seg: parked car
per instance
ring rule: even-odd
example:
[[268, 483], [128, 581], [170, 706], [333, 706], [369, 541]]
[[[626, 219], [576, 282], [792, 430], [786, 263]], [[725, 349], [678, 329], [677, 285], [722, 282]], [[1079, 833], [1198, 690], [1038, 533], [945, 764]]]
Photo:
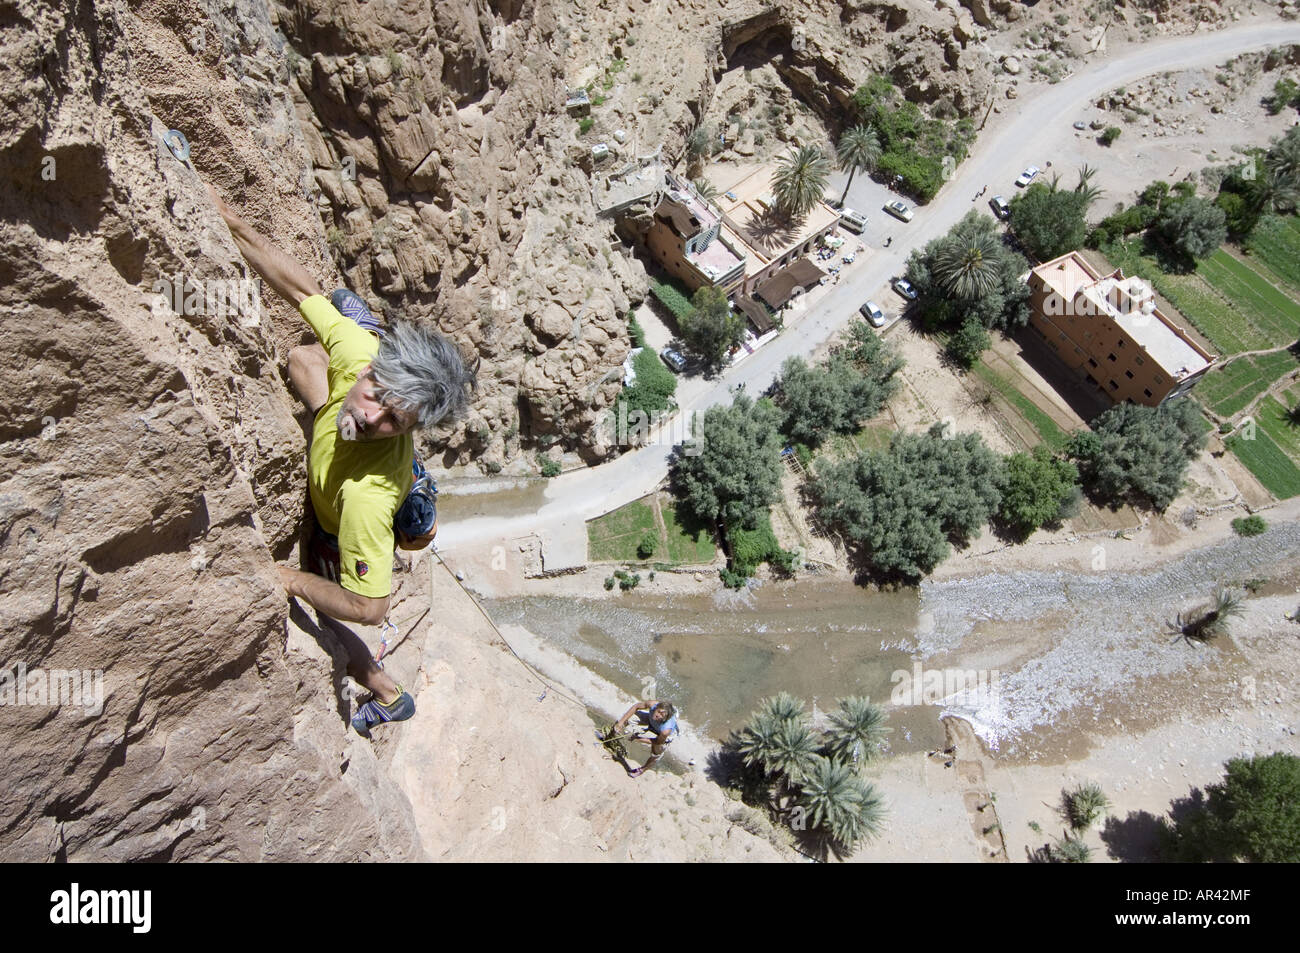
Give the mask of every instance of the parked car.
[[892, 281], [891, 285], [896, 292], [908, 301], [915, 301], [918, 295], [916, 290], [907, 279], [901, 277], [897, 277]]
[[841, 226], [855, 233], [859, 234], [865, 229], [868, 220], [865, 215], [850, 208], [846, 207], [841, 212], [840, 222]]
[[895, 200], [884, 205], [883, 208], [886, 212], [905, 222], [910, 222], [914, 214], [913, 210], [905, 203], [900, 200]]
[[665, 348], [660, 352], [660, 356], [664, 363], [672, 370], [677, 373], [681, 373], [685, 370], [687, 363], [685, 357], [677, 351], [671, 348]]
[[996, 195], [988, 201], [991, 208], [996, 217], [1002, 220], [1008, 219], [1010, 215], [1010, 207], [1008, 202], [1002, 195]]
[[1032, 165], [1025, 169], [1015, 181], [1015, 185], [1022, 188], [1028, 186], [1039, 173], [1041, 169]]
[[878, 328], [883, 327], [886, 322], [886, 318], [882, 309], [873, 301], [868, 301], [860, 307], [859, 311], [870, 323], [874, 327]]

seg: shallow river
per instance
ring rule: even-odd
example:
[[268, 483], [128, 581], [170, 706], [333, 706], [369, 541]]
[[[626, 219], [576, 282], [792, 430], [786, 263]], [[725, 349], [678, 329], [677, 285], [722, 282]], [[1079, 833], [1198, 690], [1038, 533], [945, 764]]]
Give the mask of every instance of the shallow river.
[[[1076, 749], [1083, 731], [1121, 720], [1129, 728], [1173, 718], [1194, 700], [1217, 705], [1213, 691], [1201, 684], [1208, 664], [1221, 684], [1229, 682], [1242, 660], [1230, 641], [1196, 647], [1172, 637], [1167, 624], [1181, 611], [1206, 603], [1216, 586], [1267, 578], [1264, 594], [1293, 592], [1300, 574], [1300, 523], [1281, 523], [1256, 539], [1229, 539], [1144, 571], [1015, 571], [923, 584], [919, 589], [880, 593], [810, 575], [737, 594], [723, 591], [709, 595], [656, 594], [651, 586], [609, 598], [530, 596], [488, 601], [484, 605], [497, 622], [521, 624], [636, 696], [650, 678], [656, 695], [677, 701], [691, 723], [718, 740], [740, 725], [763, 697], [784, 689], [806, 699], [818, 711], [833, 709], [836, 697], [866, 694], [889, 711], [891, 751], [930, 749], [944, 739], [938, 716], [947, 709], [970, 718], [983, 739], [1013, 756], [1059, 759]], [[926, 680], [936, 671], [948, 681], [935, 691]]]

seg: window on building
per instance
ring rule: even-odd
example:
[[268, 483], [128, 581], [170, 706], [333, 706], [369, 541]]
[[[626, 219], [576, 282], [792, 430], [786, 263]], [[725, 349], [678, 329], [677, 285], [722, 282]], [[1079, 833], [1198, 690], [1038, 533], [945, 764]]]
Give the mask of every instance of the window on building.
[[1148, 389], [1144, 389], [1144, 395], [1149, 399], [1153, 397], [1152, 392]]
[[1077, 354], [1081, 354], [1082, 352], [1080, 348], [1076, 346], [1075, 348], [1074, 346], [1074, 352], [1077, 356]]
[[1135, 359], [1135, 363], [1139, 366], [1143, 365], [1144, 361], [1142, 357], [1138, 356]]
[[1154, 382], [1158, 385], [1164, 383], [1163, 377], [1157, 374], [1153, 377]]
[[1093, 358], [1089, 358], [1088, 362], [1089, 366], [1093, 368], [1097, 368], [1098, 366], [1097, 362]]
[[1125, 370], [1125, 374], [1128, 379], [1133, 379], [1135, 374], [1130, 370]]
[[1112, 379], [1109, 382], [1110, 389], [1113, 391], [1118, 390], [1118, 385], [1116, 381]]
[[1120, 339], [1118, 342], [1118, 347], [1122, 349], [1125, 345], [1124, 339]]
[[1116, 362], [1118, 357], [1113, 353], [1108, 354], [1108, 360], [1112, 362]]

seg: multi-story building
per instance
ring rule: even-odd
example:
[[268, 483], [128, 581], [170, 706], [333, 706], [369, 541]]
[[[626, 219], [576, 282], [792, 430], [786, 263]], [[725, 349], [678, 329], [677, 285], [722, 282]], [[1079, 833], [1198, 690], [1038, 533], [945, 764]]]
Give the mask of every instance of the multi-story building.
[[1185, 394], [1217, 360], [1157, 306], [1153, 289], [1138, 276], [1125, 278], [1121, 270], [1102, 276], [1077, 250], [1040, 265], [1030, 271], [1028, 280], [1032, 295], [1030, 325], [1067, 366], [1086, 378], [1116, 402], [1127, 401], [1154, 407]]
[[645, 236], [646, 245], [657, 261], [691, 291], [705, 285], [720, 287], [729, 294], [739, 290], [746, 276], [746, 253], [743, 243], [723, 222], [720, 211], [701, 198], [693, 186], [670, 173], [667, 177], [667, 190], [653, 214], [653, 223]]

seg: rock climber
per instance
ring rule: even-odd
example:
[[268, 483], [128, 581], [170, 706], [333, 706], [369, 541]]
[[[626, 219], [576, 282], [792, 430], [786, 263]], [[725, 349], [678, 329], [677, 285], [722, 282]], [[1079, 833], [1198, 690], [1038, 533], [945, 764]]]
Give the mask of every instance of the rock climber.
[[[289, 378], [314, 416], [308, 463], [310, 497], [314, 518], [305, 571], [277, 566], [284, 589], [334, 621], [379, 625], [388, 613], [395, 542], [405, 549], [423, 549], [436, 534], [435, 486], [414, 452], [413, 431], [432, 427], [465, 411], [476, 378], [453, 343], [438, 332], [398, 320], [384, 332], [359, 297], [341, 289], [329, 300], [307, 270], [240, 218], [209, 186], [208, 190], [246, 261], [280, 295], [296, 307], [315, 332], [320, 344], [296, 348], [289, 355]], [[361, 638], [345, 627], [331, 627], [346, 642], [350, 674], [373, 695], [359, 706], [351, 724], [364, 736], [374, 724], [411, 718], [415, 701], [377, 663]]]
[[667, 701], [654, 700], [647, 702], [636, 702], [614, 725], [614, 734], [620, 734], [629, 721], [636, 719], [637, 733], [632, 739], [651, 747], [651, 756], [643, 766], [628, 770], [629, 777], [637, 778], [658, 761], [666, 748], [677, 736], [679, 731], [675, 707]]

